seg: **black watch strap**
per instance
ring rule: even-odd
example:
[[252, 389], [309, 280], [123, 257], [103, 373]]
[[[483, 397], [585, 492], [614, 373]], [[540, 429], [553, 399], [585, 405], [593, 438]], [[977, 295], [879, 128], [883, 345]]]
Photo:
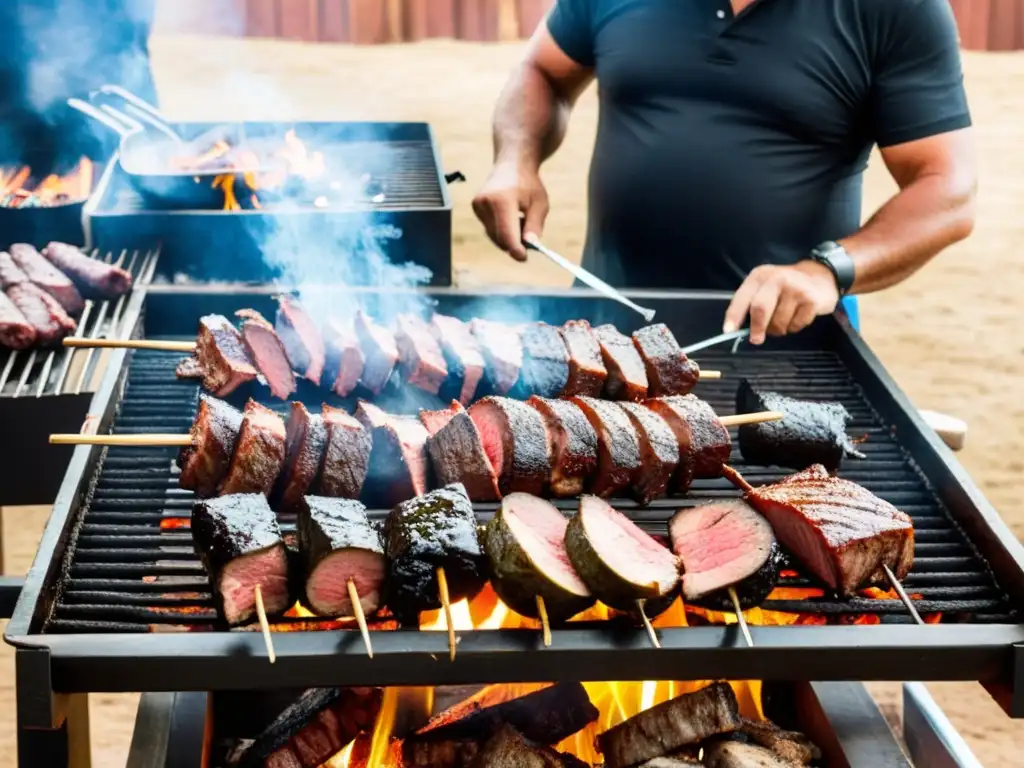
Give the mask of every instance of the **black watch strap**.
[[840, 296], [845, 296], [852, 287], [855, 279], [855, 264], [853, 259], [842, 245], [833, 241], [828, 241], [818, 245], [811, 251], [810, 258], [826, 267], [833, 273]]

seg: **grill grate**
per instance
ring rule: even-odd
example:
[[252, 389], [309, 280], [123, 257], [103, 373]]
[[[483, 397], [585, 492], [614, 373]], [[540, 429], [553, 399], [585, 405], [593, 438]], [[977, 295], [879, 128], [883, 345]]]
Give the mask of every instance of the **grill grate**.
[[[216, 615], [201, 564], [193, 554], [188, 530], [179, 526], [190, 513], [192, 494], [178, 489], [173, 449], [109, 448], [96, 485], [69, 553], [58, 597], [44, 631], [51, 633], [90, 632], [203, 631], [215, 628]], [[701, 383], [696, 391], [724, 415], [734, 412], [734, 390], [741, 376], [794, 397], [842, 401], [852, 415], [851, 434], [868, 436], [861, 448], [868, 458], [848, 461], [841, 472], [912, 516], [916, 532], [915, 566], [905, 581], [908, 592], [922, 595], [916, 606], [921, 614], [943, 612], [946, 621], [1011, 624], [1013, 612], [985, 564], [955, 524], [902, 447], [872, 409], [841, 359], [832, 352], [763, 352], [735, 354], [707, 353], [699, 358], [703, 366], [723, 370], [723, 380]], [[175, 355], [138, 351], [132, 361], [114, 433], [187, 432], [199, 394], [196, 384], [174, 380]], [[768, 610], [843, 616], [874, 613], [882, 623], [911, 623], [899, 600], [824, 599], [769, 601], [761, 607]], [[647, 530], [664, 533], [666, 522], [676, 508], [736, 494], [726, 480], [702, 480], [682, 499], [662, 499], [643, 509], [628, 501], [616, 502]], [[786, 473], [777, 469], [745, 465], [735, 450], [731, 462], [754, 484], [773, 482]], [[813, 586], [805, 578], [786, 578], [779, 586]], [[482, 518], [488, 518], [494, 505], [480, 505]], [[286, 405], [272, 401], [269, 405], [283, 411]], [[314, 626], [317, 620], [295, 619]]]

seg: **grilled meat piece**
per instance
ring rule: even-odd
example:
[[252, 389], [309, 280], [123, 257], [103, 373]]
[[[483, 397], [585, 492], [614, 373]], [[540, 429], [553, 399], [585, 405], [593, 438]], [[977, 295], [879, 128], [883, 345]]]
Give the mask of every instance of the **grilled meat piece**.
[[431, 394], [437, 394], [448, 375], [447, 365], [440, 346], [426, 322], [418, 316], [410, 314], [399, 314], [395, 326], [395, 337], [400, 360], [400, 367], [406, 381], [411, 385]]
[[570, 375], [562, 394], [566, 397], [574, 395], [600, 397], [608, 376], [608, 372], [603, 361], [599, 341], [587, 320], [573, 320], [565, 323], [561, 330], [569, 354]]
[[420, 612], [441, 608], [436, 570], [444, 568], [452, 602], [475, 596], [487, 580], [486, 557], [478, 537], [477, 525], [471, 502], [461, 484], [453, 484], [401, 503], [392, 510], [385, 522], [384, 533], [388, 561], [387, 604], [396, 617], [404, 623], [415, 622]]
[[292, 368], [315, 385], [320, 385], [325, 363], [326, 350], [323, 337], [316, 322], [298, 302], [286, 296], [278, 298], [278, 308], [275, 320], [275, 330], [283, 343]]
[[254, 380], [258, 373], [247, 352], [239, 332], [227, 318], [221, 315], [208, 315], [201, 318], [197, 338], [195, 355], [200, 368], [204, 371], [203, 386], [206, 390], [222, 397], [228, 395], [242, 385]]
[[486, 397], [473, 405], [468, 412], [476, 426], [481, 438], [485, 452], [498, 478], [498, 485], [502, 495], [518, 491], [540, 495], [550, 476], [550, 466], [544, 422], [538, 412], [524, 403], [504, 397]]
[[372, 404], [360, 400], [355, 416], [370, 434], [372, 439], [368, 473], [364, 490], [365, 501], [373, 506], [389, 507], [423, 494], [427, 491], [428, 465], [426, 453], [427, 431], [417, 418], [388, 414]]
[[329, 320], [324, 329], [325, 351], [325, 374], [324, 383], [329, 384], [334, 392], [342, 397], [346, 397], [354, 391], [362, 377], [365, 361], [364, 354], [352, 324], [336, 320]]
[[100, 260], [89, 257], [77, 247], [59, 242], [51, 242], [43, 249], [42, 254], [49, 262], [72, 280], [83, 297], [90, 299], [112, 299], [122, 296], [131, 290], [133, 279], [128, 271], [114, 264], [108, 264]]
[[531, 742], [510, 725], [505, 725], [485, 744], [473, 763], [471, 768], [574, 768], [583, 764], [572, 756], [563, 755], [547, 746], [537, 745]]
[[520, 377], [523, 360], [523, 346], [518, 332], [514, 327], [498, 322], [479, 318], [475, 318], [470, 325], [471, 332], [480, 346], [485, 362], [485, 373], [488, 389], [498, 395], [507, 395], [516, 384]]
[[84, 300], [78, 289], [69, 277], [48, 261], [33, 246], [26, 244], [12, 244], [8, 250], [15, 263], [33, 283], [55, 299], [68, 315], [78, 317], [84, 309]]
[[523, 348], [523, 360], [519, 379], [513, 390], [513, 394], [524, 399], [532, 395], [543, 397], [555, 397], [561, 394], [565, 388], [569, 378], [569, 354], [559, 328], [540, 322], [526, 324], [521, 330], [520, 337]]
[[598, 462], [598, 440], [596, 432], [579, 406], [568, 400], [550, 400], [533, 396], [526, 402], [540, 413], [545, 427], [551, 464], [551, 474], [547, 489], [554, 497], [573, 497], [583, 492], [585, 483], [596, 471]]
[[272, 326], [262, 315], [251, 309], [244, 309], [236, 312], [236, 316], [242, 319], [240, 333], [249, 357], [269, 388], [273, 396], [283, 400], [288, 399], [296, 390], [296, 381], [284, 345]]
[[636, 474], [631, 487], [631, 493], [640, 504], [646, 504], [664, 494], [671, 478], [675, 472], [679, 461], [679, 447], [674, 434], [662, 417], [639, 403], [621, 402], [618, 406], [624, 409], [637, 433], [640, 446], [640, 467]]
[[355, 330], [364, 354], [364, 366], [361, 381], [362, 385], [374, 395], [380, 395], [391, 377], [399, 356], [397, 345], [393, 334], [387, 329], [377, 324], [361, 311], [357, 311], [355, 321]]
[[198, 360], [195, 356], [190, 356], [182, 359], [176, 367], [175, 372], [176, 377], [180, 379], [203, 379], [205, 374]]
[[751, 413], [765, 411], [778, 411], [785, 415], [780, 421], [743, 425], [738, 428], [739, 447], [745, 461], [750, 464], [765, 466], [775, 465], [800, 470], [815, 464], [821, 464], [831, 472], [836, 473], [845, 457], [865, 458], [847, 434], [846, 425], [852, 418], [842, 403], [805, 401], [790, 398], [775, 392], [757, 390], [744, 378], [738, 389], [736, 399], [736, 413]]
[[286, 428], [285, 457], [283, 468], [274, 487], [274, 504], [279, 513], [292, 514], [297, 512], [303, 507], [303, 497], [316, 486], [327, 443], [327, 428], [321, 415], [310, 415], [303, 403], [295, 401], [292, 405]]
[[194, 491], [199, 498], [214, 497], [221, 482], [226, 476], [234, 454], [234, 450], [243, 421], [242, 413], [224, 401], [200, 395], [196, 417], [191, 428], [192, 445], [181, 449], [177, 462], [181, 470], [179, 486], [184, 489]]
[[16, 350], [23, 350], [29, 348], [36, 340], [36, 331], [17, 307], [4, 293], [0, 292], [0, 346]]
[[604, 397], [616, 400], [642, 401], [647, 395], [649, 386], [645, 366], [632, 340], [618, 331], [613, 325], [605, 324], [594, 329], [608, 375], [604, 388]]
[[243, 418], [235, 449], [227, 475], [220, 490], [221, 495], [259, 493], [269, 495], [285, 461], [286, 430], [284, 422], [280, 415], [250, 399], [243, 411]]
[[361, 422], [344, 411], [324, 404], [322, 408], [322, 418], [327, 431], [327, 438], [321, 470], [319, 492], [326, 496], [359, 499], [369, 471], [372, 442], [371, 432]]
[[505, 498], [487, 527], [485, 546], [491, 566], [491, 585], [504, 603], [521, 615], [533, 618], [539, 618], [537, 598], [543, 598], [548, 617], [553, 623], [566, 620], [594, 604], [596, 599], [570, 563], [565, 542], [568, 521], [551, 503], [528, 494], [514, 493]]
[[[481, 436], [471, 416], [457, 401], [453, 401], [453, 407], [445, 411], [421, 412], [421, 417], [432, 435], [427, 441], [427, 449], [437, 482], [444, 485], [460, 482], [464, 485], [470, 500], [483, 502], [498, 500], [501, 496], [496, 473], [485, 451]], [[442, 427], [432, 431], [442, 421], [436, 414], [447, 414]], [[425, 418], [427, 412], [436, 416]]]
[[677, 697], [649, 709], [598, 735], [597, 744], [605, 759], [605, 768], [630, 768], [651, 759], [668, 755], [683, 747], [701, 742], [711, 737], [735, 732], [741, 725], [736, 697], [731, 687], [726, 683], [718, 682], [692, 693]]
[[446, 362], [448, 377], [438, 393], [443, 399], [456, 399], [464, 405], [468, 405], [474, 399], [480, 382], [484, 375], [485, 363], [480, 346], [467, 324], [456, 318], [435, 313], [431, 322], [431, 331], [439, 343]]
[[808, 765], [813, 762], [821, 759], [821, 750], [802, 733], [782, 729], [770, 721], [754, 721], [743, 718], [740, 731], [752, 742], [769, 749], [781, 758], [787, 760], [796, 765]]
[[626, 611], [635, 611], [637, 600], [658, 599], [671, 593], [679, 583], [678, 559], [664, 546], [642, 530], [627, 517], [596, 496], [581, 496], [578, 513], [568, 523], [565, 535], [565, 548], [573, 568], [597, 599], [609, 606]]
[[644, 363], [648, 381], [648, 394], [653, 397], [675, 395], [684, 395], [690, 392], [699, 379], [700, 367], [683, 352], [674, 336], [665, 324], [659, 323], [642, 328], [633, 333], [633, 342]]
[[369, 521], [365, 506], [356, 500], [305, 496], [297, 518], [298, 541], [306, 571], [305, 603], [320, 616], [352, 616], [353, 608], [347, 585], [350, 580], [354, 583], [364, 614], [372, 614], [380, 607], [386, 567], [383, 546], [379, 532]]
[[0, 250], [0, 291], [4, 291], [12, 285], [31, 282], [25, 273], [14, 261], [9, 253]]
[[76, 330], [76, 323], [67, 314], [61, 305], [48, 293], [34, 283], [22, 283], [13, 285], [6, 290], [6, 295], [10, 303], [14, 305], [35, 332], [36, 336], [35, 341], [39, 346], [48, 347], [57, 343]]
[[707, 402], [691, 394], [647, 400], [645, 404], [665, 419], [679, 440], [681, 464], [684, 456], [689, 458], [693, 478], [716, 478], [721, 476], [723, 466], [728, 462], [731, 451], [731, 439], [727, 429]]
[[448, 408], [437, 410], [420, 410], [419, 415], [420, 420], [428, 432], [429, 437], [433, 437], [446, 426], [456, 414], [465, 410], [458, 401], [453, 400]]
[[266, 614], [273, 616], [286, 610], [290, 604], [287, 554], [276, 517], [263, 494], [233, 494], [196, 502], [192, 509], [191, 530], [195, 550], [208, 574], [213, 594], [220, 614], [229, 626], [243, 625], [255, 617], [255, 586], [260, 585]]
[[912, 567], [914, 555], [914, 531], [911, 519], [893, 506], [855, 483], [830, 476], [823, 466], [815, 465], [774, 484], [754, 489], [747, 494], [748, 501], [768, 519], [782, 544], [825, 584], [843, 596], [852, 596], [858, 589], [870, 584], [886, 583], [883, 565], [889, 565], [898, 579], [903, 579]]
[[608, 498], [631, 484], [640, 466], [640, 439], [626, 412], [614, 403], [586, 397], [572, 397], [572, 401], [580, 407], [597, 435], [599, 452], [597, 473], [590, 476], [588, 492]]
[[704, 765], [708, 768], [794, 768], [797, 764], [781, 758], [765, 747], [733, 740], [720, 740], [709, 743], [705, 748]]

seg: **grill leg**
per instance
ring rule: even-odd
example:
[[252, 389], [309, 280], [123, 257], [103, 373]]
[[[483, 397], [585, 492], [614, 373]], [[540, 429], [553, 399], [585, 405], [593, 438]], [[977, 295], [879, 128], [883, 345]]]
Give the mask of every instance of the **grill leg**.
[[91, 752], [89, 728], [88, 694], [70, 694], [56, 696], [58, 726], [51, 729], [32, 728], [25, 725], [22, 709], [19, 705], [18, 730], [18, 768], [36, 768], [42, 766], [57, 768], [91, 768]]

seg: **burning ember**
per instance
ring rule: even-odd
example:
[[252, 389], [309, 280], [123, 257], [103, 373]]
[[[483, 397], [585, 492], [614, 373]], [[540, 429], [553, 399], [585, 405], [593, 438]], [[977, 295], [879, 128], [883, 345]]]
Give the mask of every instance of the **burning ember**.
[[[238, 150], [231, 154], [244, 156], [245, 163], [231, 165], [233, 172], [218, 175], [212, 185], [224, 192], [224, 210], [259, 209], [263, 207], [259, 196], [288, 197], [292, 187], [303, 188], [306, 183], [321, 178], [326, 170], [324, 155], [318, 151], [310, 151], [294, 130], [289, 130], [285, 135], [281, 146], [271, 152], [266, 162], [261, 162], [256, 152]], [[225, 142], [220, 142], [203, 156], [207, 165], [232, 150]], [[318, 195], [312, 203], [317, 207], [325, 207], [329, 204], [326, 196]], [[240, 172], [246, 188], [244, 192], [234, 189]]]
[[16, 169], [0, 169], [0, 208], [20, 208], [53, 207], [86, 200], [92, 191], [93, 179], [93, 163], [83, 156], [72, 171], [62, 175], [51, 174], [40, 180], [33, 179], [31, 169], [26, 166]]

